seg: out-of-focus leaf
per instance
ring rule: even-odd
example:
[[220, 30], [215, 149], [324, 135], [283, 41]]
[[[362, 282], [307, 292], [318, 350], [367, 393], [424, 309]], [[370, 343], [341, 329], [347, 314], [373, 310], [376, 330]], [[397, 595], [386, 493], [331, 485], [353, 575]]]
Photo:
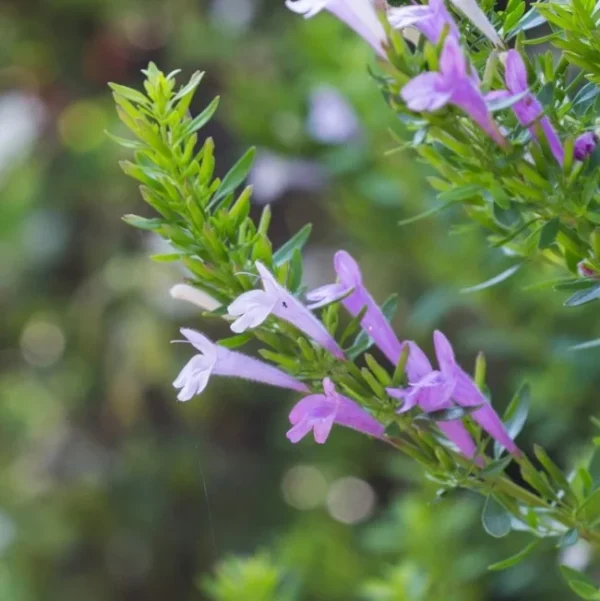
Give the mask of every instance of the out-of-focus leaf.
[[511, 517], [507, 510], [501, 505], [490, 495], [486, 500], [482, 514], [482, 523], [485, 530], [488, 534], [496, 538], [501, 538], [509, 534], [511, 530]]
[[514, 265], [498, 275], [480, 284], [468, 288], [464, 288], [459, 292], [466, 294], [483, 290], [494, 286], [506, 280], [516, 273], [520, 268], [522, 264]]
[[488, 569], [492, 571], [502, 571], [514, 566], [522, 562], [526, 557], [530, 555], [533, 550], [539, 545], [539, 541], [533, 541], [527, 545], [524, 549], [512, 556], [506, 559], [488, 566]]

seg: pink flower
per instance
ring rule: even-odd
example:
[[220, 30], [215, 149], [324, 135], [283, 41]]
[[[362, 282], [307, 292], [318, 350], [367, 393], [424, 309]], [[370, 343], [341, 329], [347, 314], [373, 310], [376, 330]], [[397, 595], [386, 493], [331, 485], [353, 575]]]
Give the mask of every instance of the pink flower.
[[286, 0], [286, 7], [299, 14], [303, 14], [305, 18], [310, 18], [325, 9], [349, 26], [374, 48], [378, 55], [385, 59], [384, 47], [387, 42], [387, 37], [383, 26], [379, 20], [375, 6], [372, 0]]
[[559, 138], [549, 119], [543, 115], [543, 107], [533, 94], [528, 93], [527, 71], [521, 55], [515, 50], [511, 49], [506, 53], [505, 68], [505, 82], [507, 90], [493, 91], [486, 95], [486, 100], [496, 100], [526, 94], [523, 98], [514, 103], [511, 108], [520, 124], [527, 127], [534, 139], [539, 140], [539, 129], [543, 132], [553, 155], [561, 166], [564, 161], [564, 151]]
[[[424, 356], [420, 358], [421, 372], [413, 375], [409, 374], [409, 386], [405, 389], [387, 389], [388, 394], [394, 398], [402, 399], [404, 403], [398, 412], [404, 412], [418, 405], [425, 413], [453, 407], [453, 402], [462, 407], [481, 407], [472, 413], [473, 419], [492, 437], [513, 454], [518, 455], [519, 451], [507, 432], [499, 417], [484, 396], [464, 370], [457, 364], [451, 344], [441, 332], [437, 331], [434, 334], [434, 343], [439, 369], [434, 371]], [[472, 457], [477, 449], [460, 419], [448, 422], [438, 422], [438, 426], [446, 435], [467, 457]], [[413, 379], [414, 375], [419, 379]]]
[[239, 333], [258, 326], [264, 322], [270, 314], [289, 323], [321, 345], [339, 359], [344, 359], [344, 353], [319, 320], [299, 301], [275, 280], [274, 276], [257, 260], [256, 266], [262, 280], [264, 290], [255, 290], [244, 293], [231, 303], [228, 308], [228, 314], [237, 318], [231, 325], [232, 331]]
[[405, 85], [401, 91], [401, 96], [411, 110], [418, 112], [433, 112], [449, 104], [456, 106], [465, 112], [476, 123], [500, 146], [505, 146], [506, 142], [500, 133], [488, 110], [485, 99], [479, 88], [479, 80], [477, 75], [468, 64], [455, 36], [449, 36], [446, 40], [440, 58], [440, 72], [429, 72], [418, 75]]
[[428, 4], [424, 5], [416, 4], [390, 8], [388, 11], [388, 19], [393, 28], [398, 29], [404, 29], [408, 27], [414, 27], [420, 31], [428, 40], [434, 44], [438, 43], [445, 28], [449, 30], [449, 34], [459, 39], [460, 33], [456, 24], [447, 9], [443, 0], [430, 0]]
[[312, 429], [316, 443], [322, 444], [326, 441], [335, 423], [368, 435], [378, 438], [384, 438], [384, 427], [367, 412], [351, 400], [337, 393], [334, 385], [329, 378], [324, 378], [323, 383], [324, 394], [315, 394], [307, 396], [296, 404], [289, 416], [292, 427], [287, 433], [287, 437], [293, 444], [304, 438]]
[[183, 328], [180, 333], [200, 352], [187, 363], [173, 383], [174, 387], [181, 389], [177, 398], [181, 401], [188, 401], [194, 396], [200, 394], [207, 386], [209, 379], [212, 375], [235, 377], [301, 392], [308, 392], [307, 386], [275, 367], [241, 353], [235, 352], [215, 344], [204, 335], [191, 329]]

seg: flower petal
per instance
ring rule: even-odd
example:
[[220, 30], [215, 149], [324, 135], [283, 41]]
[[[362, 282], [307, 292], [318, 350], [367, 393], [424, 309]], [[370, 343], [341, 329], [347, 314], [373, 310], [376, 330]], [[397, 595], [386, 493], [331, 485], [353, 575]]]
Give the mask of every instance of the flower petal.
[[518, 94], [524, 92], [528, 89], [527, 72], [524, 61], [518, 51], [512, 49], [507, 52], [505, 63], [505, 82], [509, 90], [514, 94]]
[[447, 377], [454, 377], [456, 365], [456, 361], [453, 349], [447, 337], [440, 331], [436, 330], [434, 333], [434, 344], [436, 355], [441, 372]]
[[406, 103], [409, 109], [419, 112], [424, 111], [435, 111], [446, 105], [450, 99], [451, 95], [451, 91], [446, 85], [444, 78], [439, 73], [429, 72], [417, 76], [407, 83], [401, 90], [401, 96]]

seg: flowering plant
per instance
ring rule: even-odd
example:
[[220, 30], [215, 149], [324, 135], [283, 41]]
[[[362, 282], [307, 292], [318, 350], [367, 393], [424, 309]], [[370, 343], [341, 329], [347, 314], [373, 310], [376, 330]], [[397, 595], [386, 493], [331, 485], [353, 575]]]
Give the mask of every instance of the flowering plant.
[[[270, 208], [266, 206], [257, 224], [250, 217], [251, 187], [240, 189], [252, 164], [254, 149], [249, 150], [222, 179], [214, 177], [214, 143], [208, 137], [198, 151], [199, 132], [217, 110], [218, 98], [196, 117], [188, 111], [203, 74], [195, 73], [187, 84], [176, 90], [176, 73], [165, 75], [152, 63], [145, 72], [144, 93], [112, 83], [118, 114], [136, 139], [115, 138], [117, 142], [134, 151], [134, 160], [121, 163], [124, 172], [140, 182], [142, 197], [159, 215], [150, 219], [128, 214], [124, 221], [167, 239], [173, 252], [152, 257], [159, 261], [181, 261], [189, 271], [188, 281], [173, 288], [173, 297], [197, 304], [205, 318], [225, 320], [233, 334], [215, 343], [198, 331], [182, 328], [183, 337], [197, 350], [174, 381], [181, 402], [202, 394], [212, 376], [234, 377], [287, 389], [300, 396], [289, 415], [288, 439], [295, 444], [312, 431], [316, 443], [325, 443], [336, 424], [373, 438], [414, 459], [439, 486], [439, 494], [462, 487], [484, 496], [483, 527], [496, 538], [515, 530], [529, 531], [533, 541], [520, 553], [495, 568], [510, 567], [527, 556], [543, 539], [554, 539], [558, 545], [571, 545], [580, 538], [600, 544], [600, 492], [583, 464], [566, 476], [539, 445], [534, 448], [536, 463], [514, 442], [526, 420], [528, 387], [520, 388], [502, 418], [495, 412], [487, 385], [485, 356], [478, 355], [472, 375], [457, 363], [450, 341], [440, 331], [433, 333], [437, 370], [415, 342], [398, 338], [390, 323], [395, 303], [393, 298], [380, 305], [366, 288], [359, 264], [343, 249], [334, 255], [335, 282], [307, 292], [302, 285], [302, 250], [310, 235], [309, 224], [275, 251], [269, 238]], [[488, 15], [474, 2], [458, 1], [451, 7], [438, 0], [426, 4], [389, 8], [370, 0], [298, 0], [287, 2], [292, 10], [310, 18], [325, 9], [347, 24], [375, 49], [380, 72], [373, 76], [412, 139], [401, 146], [415, 149], [441, 176], [429, 180], [440, 192], [440, 208], [461, 202], [469, 218], [489, 229], [492, 244], [523, 258], [545, 257], [573, 273], [560, 285], [578, 288], [568, 304], [581, 304], [600, 296], [600, 286], [596, 281], [600, 260], [595, 221], [598, 210], [595, 135], [591, 114], [596, 96], [591, 82], [580, 89], [565, 76], [569, 60], [577, 65], [578, 52], [553, 66], [552, 57], [539, 59], [540, 69], [527, 69], [524, 33], [550, 15], [547, 10], [524, 14], [524, 5], [511, 0], [505, 12]], [[598, 592], [578, 573], [565, 572], [573, 590], [585, 598], [597, 598]], [[260, 345], [259, 359], [237, 349], [254, 340]], [[368, 352], [374, 346], [386, 359], [385, 365]], [[506, 473], [512, 464], [518, 467], [518, 479]], [[511, 38], [516, 38], [515, 49], [506, 49]]]

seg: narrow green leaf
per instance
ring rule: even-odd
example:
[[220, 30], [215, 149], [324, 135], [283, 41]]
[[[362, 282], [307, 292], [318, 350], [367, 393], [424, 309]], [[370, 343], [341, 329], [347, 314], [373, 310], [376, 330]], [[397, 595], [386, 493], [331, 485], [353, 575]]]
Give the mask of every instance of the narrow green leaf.
[[[531, 400], [530, 395], [530, 389], [528, 384], [524, 383], [514, 395], [504, 414], [503, 419], [505, 426], [510, 437], [514, 440], [521, 431], [526, 421], [529, 410]], [[496, 441], [494, 444], [494, 457], [498, 457], [502, 454], [503, 447]]]
[[493, 460], [491, 461], [481, 470], [480, 475], [483, 476], [489, 476], [498, 474], [503, 472], [508, 465], [512, 462], [513, 456], [509, 454], [502, 458]]
[[312, 228], [312, 224], [307, 224], [277, 250], [273, 255], [273, 263], [277, 266], [289, 260], [296, 249], [301, 250], [309, 238]]
[[205, 109], [194, 118], [186, 124], [183, 132], [176, 141], [176, 144], [198, 131], [208, 123], [215, 113], [219, 105], [220, 97], [216, 96], [213, 100]]
[[452, 202], [442, 204], [438, 205], [419, 214], [415, 216], [405, 219], [399, 221], [398, 225], [402, 226], [407, 225], [414, 223], [431, 216], [447, 208], [453, 204]]
[[564, 306], [569, 307], [581, 306], [582, 305], [593, 301], [600, 298], [600, 284], [593, 287], [594, 288], [579, 291], [574, 294], [570, 297], [564, 302]]
[[534, 453], [550, 477], [552, 479], [559, 489], [563, 490], [566, 496], [573, 498], [569, 482], [561, 470], [551, 459], [546, 452], [541, 446], [534, 444]]
[[446, 409], [432, 411], [417, 417], [418, 420], [425, 419], [437, 422], [444, 421], [451, 421], [461, 419], [466, 416], [467, 416], [481, 408], [481, 404], [477, 406], [463, 407], [456, 406]]
[[539, 541], [534, 541], [529, 543], [526, 547], [514, 555], [506, 559], [488, 566], [488, 570], [495, 571], [502, 571], [512, 567], [522, 562], [526, 557], [530, 555], [533, 550], [539, 545]]
[[209, 210], [217, 206], [220, 200], [226, 197], [234, 191], [246, 178], [252, 166], [256, 152], [256, 148], [250, 148], [238, 161], [224, 177], [216, 193], [208, 205]]
[[246, 332], [241, 334], [221, 339], [218, 342], [219, 345], [231, 349], [240, 347], [244, 345], [248, 342], [253, 339], [253, 334]]
[[494, 286], [506, 280], [516, 273], [521, 266], [521, 264], [516, 264], [518, 265], [514, 265], [498, 275], [480, 284], [460, 290], [461, 293], [466, 294], [483, 290]]
[[511, 517], [507, 510], [495, 500], [492, 496], [488, 496], [485, 503], [482, 514], [482, 523], [485, 530], [488, 534], [496, 538], [501, 538], [509, 534], [511, 530]]
[[128, 224], [134, 227], [145, 230], [153, 231], [158, 229], [166, 223], [162, 220], [157, 218], [148, 219], [132, 214], [127, 214], [122, 217], [122, 220]]
[[143, 94], [137, 90], [119, 84], [113, 83], [108, 83], [109, 87], [117, 94], [135, 103], [140, 104], [146, 106], [150, 106], [151, 104], [150, 100]]

